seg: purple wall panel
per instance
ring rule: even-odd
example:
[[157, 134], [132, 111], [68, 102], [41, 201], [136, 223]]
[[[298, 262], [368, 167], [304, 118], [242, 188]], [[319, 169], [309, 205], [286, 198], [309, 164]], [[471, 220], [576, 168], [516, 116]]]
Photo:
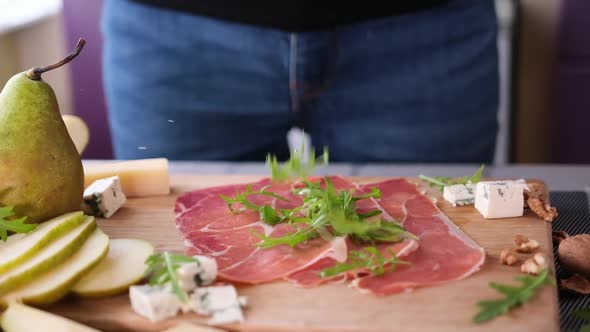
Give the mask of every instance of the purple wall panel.
[[83, 158], [90, 159], [109, 159], [113, 157], [111, 141], [102, 82], [102, 63], [101, 59], [102, 45], [102, 38], [99, 23], [103, 0], [84, 1], [74, 0], [63, 0], [66, 37], [69, 47], [73, 47], [79, 38], [84, 38], [87, 43], [80, 56], [71, 63], [74, 105], [75, 113], [86, 121], [90, 129], [90, 141], [87, 149], [84, 153]]
[[555, 161], [559, 163], [590, 163], [590, 37], [590, 0], [564, 0], [557, 43], [556, 85], [556, 130]]

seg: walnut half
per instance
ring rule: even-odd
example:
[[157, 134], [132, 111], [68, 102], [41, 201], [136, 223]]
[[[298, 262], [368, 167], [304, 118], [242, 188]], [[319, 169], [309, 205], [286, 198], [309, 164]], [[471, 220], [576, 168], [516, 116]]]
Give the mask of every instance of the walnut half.
[[539, 248], [540, 244], [536, 240], [530, 239], [528, 237], [521, 235], [516, 235], [514, 239], [516, 248], [517, 251], [523, 253], [530, 253]]
[[509, 265], [510, 266], [516, 264], [519, 260], [517, 256], [512, 250], [508, 249], [503, 249], [500, 255], [500, 258], [501, 264]]
[[544, 256], [540, 253], [535, 253], [532, 258], [527, 259], [521, 266], [521, 272], [530, 274], [535, 275], [539, 274], [540, 272], [548, 267], [547, 262]]
[[527, 203], [530, 209], [536, 214], [544, 220], [548, 222], [552, 222], [558, 215], [556, 208], [552, 207], [540, 198], [534, 197], [527, 198]]

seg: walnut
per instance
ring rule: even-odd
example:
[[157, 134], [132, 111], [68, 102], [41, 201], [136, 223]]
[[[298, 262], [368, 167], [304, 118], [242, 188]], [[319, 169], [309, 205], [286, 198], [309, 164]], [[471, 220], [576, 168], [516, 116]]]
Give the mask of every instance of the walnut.
[[560, 285], [562, 288], [575, 293], [584, 294], [590, 294], [590, 281], [579, 274], [575, 274], [570, 277], [565, 279], [560, 279]]
[[568, 271], [572, 273], [577, 273], [590, 278], [590, 234], [581, 234], [577, 235], [571, 236], [563, 240], [559, 245], [557, 253], [558, 258], [562, 266]]
[[547, 266], [547, 262], [546, 259], [544, 255], [540, 253], [537, 253], [533, 255], [533, 261], [538, 265], [544, 268], [548, 267]]
[[508, 265], [510, 266], [516, 264], [519, 260], [516, 254], [510, 249], [503, 249], [500, 255], [500, 260], [502, 264]]
[[539, 198], [547, 202], [549, 202], [549, 194], [545, 189], [547, 188], [542, 183], [536, 182], [527, 182], [527, 185], [529, 190], [524, 190], [525, 205], [528, 198]]
[[567, 232], [563, 231], [553, 231], [552, 234], [552, 241], [553, 243], [558, 245], [559, 244], [564, 240], [569, 237], [569, 234]]
[[536, 275], [540, 273], [540, 272], [548, 267], [547, 264], [545, 257], [541, 254], [540, 253], [536, 253], [533, 257], [526, 260], [521, 266], [521, 272]]
[[539, 198], [530, 197], [527, 199], [527, 203], [532, 211], [536, 213], [540, 217], [544, 220], [548, 222], [552, 222], [558, 215], [556, 208], [552, 207], [543, 200]]
[[514, 238], [515, 243], [518, 248], [520, 245], [529, 241], [529, 238], [527, 236], [521, 235], [516, 235]]
[[515, 241], [516, 251], [523, 253], [530, 253], [539, 248], [540, 245], [536, 240], [530, 239], [528, 237], [521, 235], [516, 235], [514, 241]]

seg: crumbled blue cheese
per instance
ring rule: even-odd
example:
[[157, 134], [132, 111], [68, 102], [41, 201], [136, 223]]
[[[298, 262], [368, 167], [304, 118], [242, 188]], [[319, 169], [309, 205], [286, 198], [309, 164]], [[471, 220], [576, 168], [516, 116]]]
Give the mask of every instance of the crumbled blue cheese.
[[213, 325], [224, 324], [240, 322], [244, 321], [242, 310], [242, 306], [245, 302], [244, 298], [238, 297], [235, 287], [230, 285], [216, 286], [197, 288], [190, 298], [191, 305], [194, 311], [200, 314], [212, 316], [207, 323]]
[[487, 219], [518, 217], [522, 216], [524, 211], [524, 190], [525, 186], [521, 183], [514, 181], [482, 181], [477, 183], [476, 189], [475, 208]]
[[176, 315], [181, 308], [181, 303], [175, 294], [171, 291], [170, 287], [142, 285], [134, 285], [129, 288], [131, 306], [136, 313], [148, 319], [153, 322], [161, 321]]
[[123, 206], [127, 199], [121, 187], [119, 176], [114, 176], [108, 178], [97, 180], [84, 190], [82, 208], [86, 214], [98, 217], [109, 218]]
[[445, 186], [443, 190], [443, 198], [449, 202], [454, 206], [458, 206], [469, 205], [474, 204], [475, 200], [475, 185], [471, 183], [465, 184], [460, 184]]
[[215, 259], [205, 256], [193, 256], [198, 261], [183, 264], [176, 270], [177, 277], [179, 284], [184, 290], [189, 292], [198, 287], [211, 284], [216, 278], [217, 274], [217, 264]]

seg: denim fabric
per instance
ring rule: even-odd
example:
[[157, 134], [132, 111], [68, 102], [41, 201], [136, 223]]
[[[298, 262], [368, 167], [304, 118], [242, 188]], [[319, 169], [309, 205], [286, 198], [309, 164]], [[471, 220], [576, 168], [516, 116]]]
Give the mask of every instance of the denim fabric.
[[314, 32], [295, 33], [234, 23], [195, 15], [149, 7], [122, 0], [108, 0], [104, 9], [102, 25], [104, 36], [104, 82], [116, 157], [125, 159], [163, 157], [178, 160], [248, 160], [263, 161], [268, 151], [285, 158], [288, 154], [287, 131], [294, 126], [303, 127], [318, 150], [327, 145], [332, 161], [363, 162], [367, 161], [428, 162], [492, 162], [497, 131], [498, 79], [496, 36], [497, 30], [494, 2], [489, 0], [459, 0], [437, 9]]

